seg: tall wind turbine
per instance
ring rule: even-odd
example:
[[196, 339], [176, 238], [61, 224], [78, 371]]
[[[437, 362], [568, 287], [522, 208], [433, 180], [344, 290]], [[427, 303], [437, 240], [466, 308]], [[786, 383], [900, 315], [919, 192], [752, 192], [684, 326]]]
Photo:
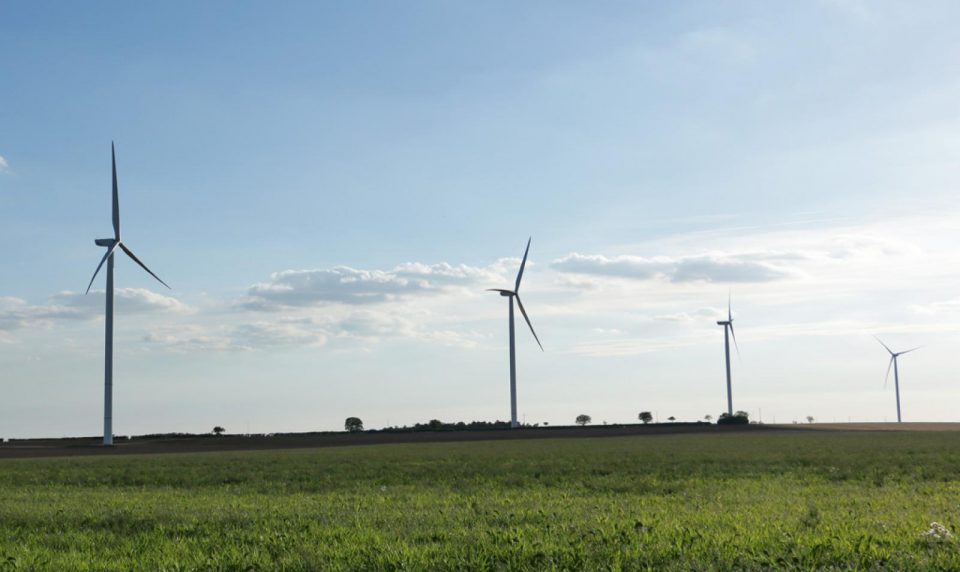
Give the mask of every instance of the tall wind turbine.
[[114, 231], [114, 238], [96, 239], [94, 244], [108, 249], [96, 269], [86, 291], [88, 294], [98, 273], [106, 261], [107, 265], [106, 280], [105, 341], [105, 365], [104, 424], [103, 445], [113, 445], [112, 422], [113, 335], [114, 297], [114, 252], [119, 248], [148, 273], [166, 287], [171, 288], [134, 255], [134, 254], [121, 240], [117, 176], [114, 146], [111, 142], [112, 168], [112, 219]]
[[511, 414], [511, 427], [518, 427], [517, 412], [516, 385], [515, 335], [514, 320], [514, 299], [540, 348], [543, 352], [543, 348], [538, 338], [529, 319], [518, 294], [532, 237], [528, 241], [516, 280], [514, 290], [498, 289], [487, 289], [491, 291], [499, 292], [501, 296], [509, 297], [509, 340], [510, 374]]
[[728, 415], [733, 417], [732, 392], [731, 376], [730, 345], [730, 338], [732, 337], [736, 350], [739, 356], [739, 349], [736, 340], [733, 326], [732, 309], [730, 297], [728, 295], [728, 319], [719, 321], [716, 324], [724, 326], [725, 350], [726, 379], [727, 387]]
[[901, 423], [901, 410], [899, 388], [898, 361], [898, 357], [902, 355], [916, 350], [920, 348], [920, 346], [901, 352], [894, 352], [876, 336], [875, 336], [878, 342], [887, 350], [891, 357], [886, 374], [884, 386], [885, 388], [888, 381], [891, 367], [893, 368], [895, 379], [895, 385], [897, 412], [897, 422]]

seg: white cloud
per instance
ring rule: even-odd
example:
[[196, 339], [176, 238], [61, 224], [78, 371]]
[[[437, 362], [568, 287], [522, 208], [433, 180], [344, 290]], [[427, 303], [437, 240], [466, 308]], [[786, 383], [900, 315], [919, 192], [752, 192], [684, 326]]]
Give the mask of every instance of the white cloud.
[[8, 170], [9, 166], [7, 161], [1, 154], [0, 157], [0, 172], [2, 172]]
[[255, 284], [248, 289], [248, 298], [242, 303], [245, 308], [260, 310], [273, 310], [283, 307], [298, 307], [332, 303], [359, 305], [385, 302], [408, 296], [437, 294], [456, 287], [477, 287], [502, 281], [502, 264], [498, 263], [485, 267], [474, 267], [461, 264], [455, 266], [445, 263], [430, 265], [414, 262], [401, 264], [390, 270], [364, 270], [341, 266], [325, 269], [303, 270], [288, 270], [274, 273], [268, 282]]

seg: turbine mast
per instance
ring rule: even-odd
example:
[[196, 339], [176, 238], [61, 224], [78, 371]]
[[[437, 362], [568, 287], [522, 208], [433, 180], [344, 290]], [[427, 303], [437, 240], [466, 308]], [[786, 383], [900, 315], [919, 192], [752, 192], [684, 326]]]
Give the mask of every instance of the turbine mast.
[[107, 262], [105, 326], [105, 371], [103, 445], [108, 446], [113, 445], [112, 422], [112, 402], [113, 346], [114, 298], [114, 252], [110, 252]]
[[728, 415], [732, 417], [733, 415], [731, 371], [729, 334], [731, 325], [729, 321], [724, 324], [725, 352], [726, 377], [727, 389]]
[[509, 308], [509, 348], [510, 370], [510, 386], [511, 408], [511, 428], [518, 428], [517, 409], [516, 378], [516, 363], [514, 313], [514, 296], [508, 296]]
[[895, 377], [895, 391], [896, 395], [897, 415], [897, 422], [900, 423], [902, 422], [901, 415], [901, 408], [899, 391], [899, 387], [898, 364], [897, 355], [894, 355], [893, 360], [894, 371]]

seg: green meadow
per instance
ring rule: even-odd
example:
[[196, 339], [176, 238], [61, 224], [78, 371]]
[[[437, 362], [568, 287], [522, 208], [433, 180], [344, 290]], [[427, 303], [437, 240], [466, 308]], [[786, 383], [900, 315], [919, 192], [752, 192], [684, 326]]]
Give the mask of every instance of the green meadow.
[[933, 521], [960, 535], [960, 434], [951, 432], [876, 432], [760, 431], [753, 432], [613, 438], [526, 440], [140, 456], [104, 456], [0, 461], [0, 570], [762, 570], [767, 569], [960, 570], [960, 541], [951, 534], [924, 535]]

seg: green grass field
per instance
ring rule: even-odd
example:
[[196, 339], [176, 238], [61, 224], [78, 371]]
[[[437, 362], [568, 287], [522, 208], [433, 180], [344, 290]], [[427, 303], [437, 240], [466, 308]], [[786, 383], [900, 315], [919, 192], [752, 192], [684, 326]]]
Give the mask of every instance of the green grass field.
[[254, 452], [16, 460], [0, 460], [0, 569], [109, 569], [466, 570], [621, 570], [825, 569], [960, 570], [960, 544], [955, 537], [939, 540], [922, 537], [933, 520], [960, 534], [960, 433], [852, 433], [796, 431], [621, 438], [422, 444]]

